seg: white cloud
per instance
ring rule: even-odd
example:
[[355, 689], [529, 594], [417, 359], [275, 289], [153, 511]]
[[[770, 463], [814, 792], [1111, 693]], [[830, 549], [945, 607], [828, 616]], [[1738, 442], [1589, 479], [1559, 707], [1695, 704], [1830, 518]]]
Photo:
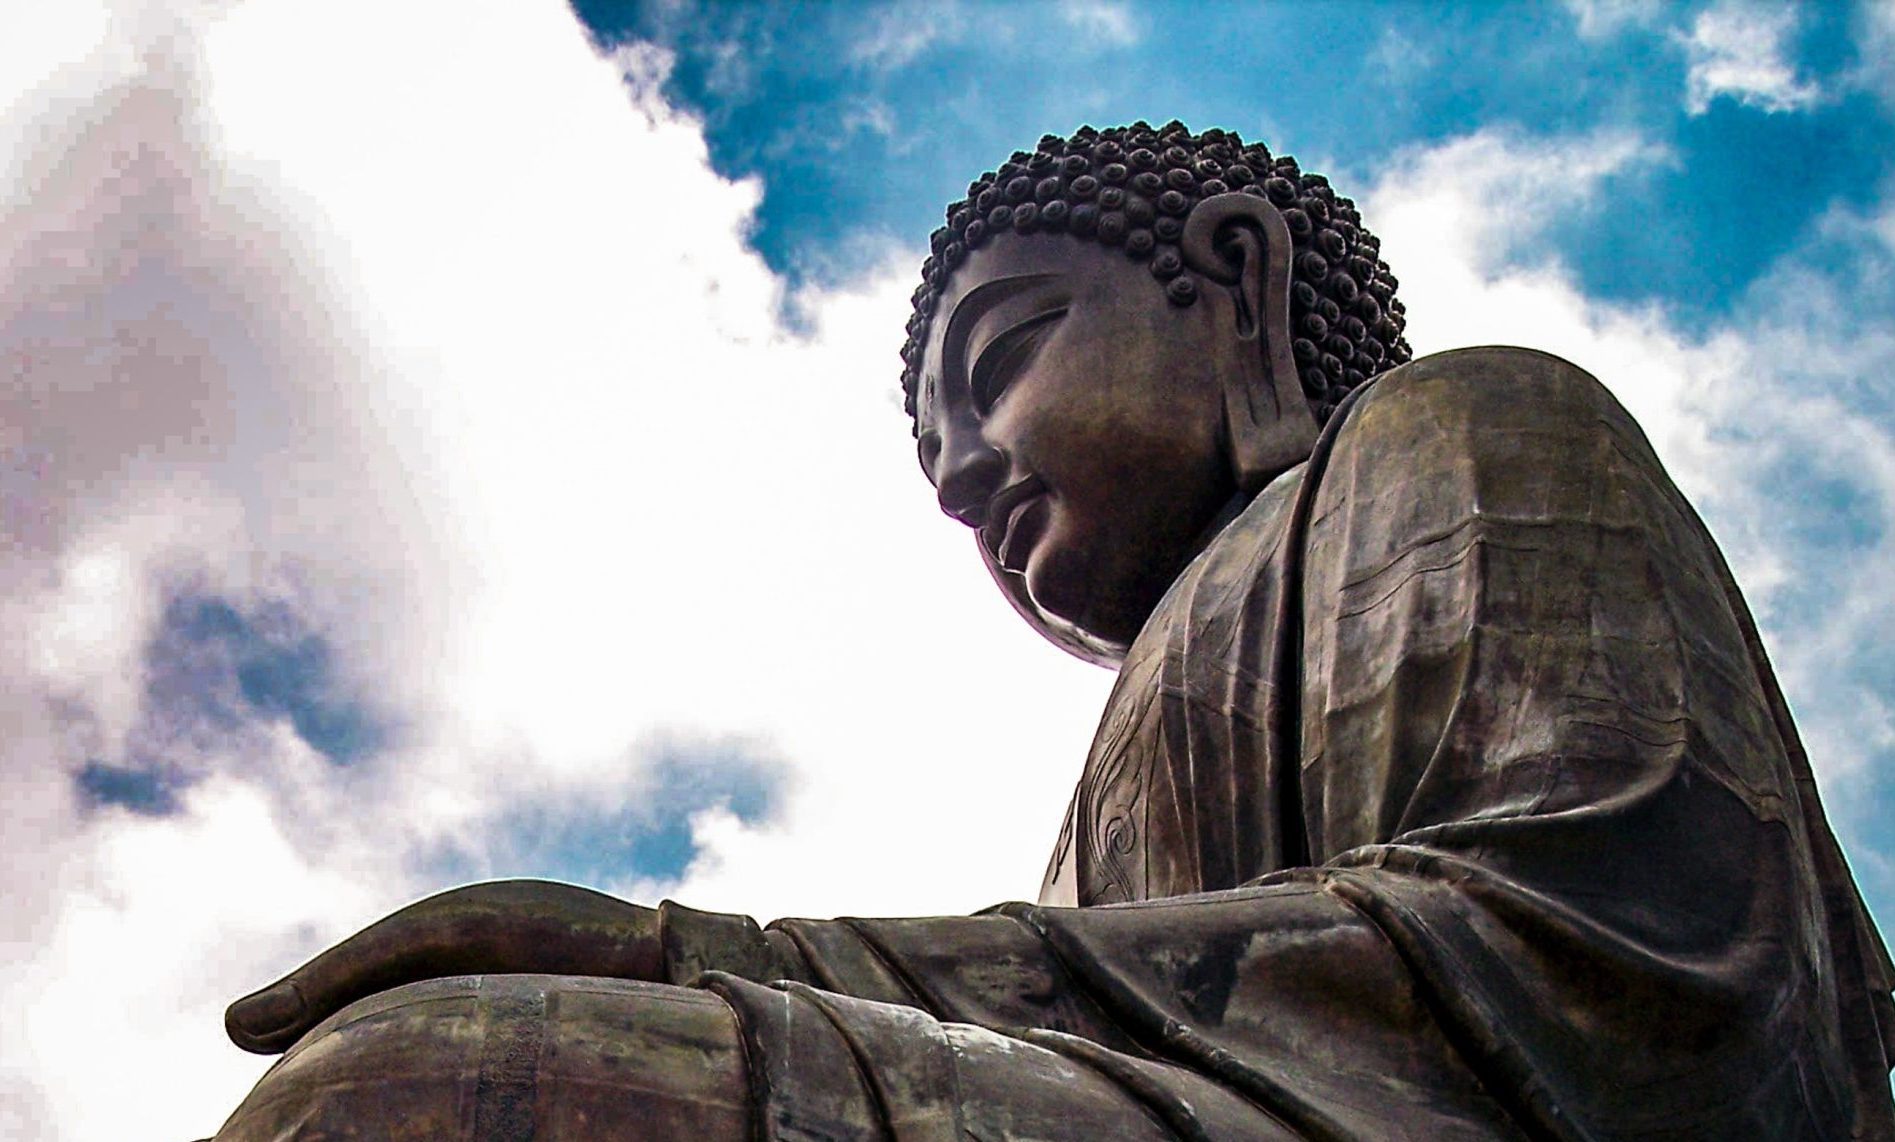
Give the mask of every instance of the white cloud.
[[[305, 933], [344, 928], [383, 903], [373, 853], [312, 862], [289, 843], [263, 799], [233, 783], [216, 782], [195, 792], [191, 814], [180, 822], [120, 820], [93, 831], [87, 850], [62, 871], [67, 893], [39, 939], [39, 955], [2, 976], [13, 1060], [24, 1047], [32, 1063], [23, 1073], [38, 1089], [42, 1129], [9, 1138], [109, 1139], [141, 1136], [198, 1137], [214, 1130], [219, 1092], [225, 1100], [254, 1081], [259, 1067], [216, 1035], [233, 979], [250, 978], [299, 952]], [[112, 1098], [97, 1098], [96, 1083], [111, 1075]]]
[[1664, 11], [1660, 0], [1564, 0], [1565, 6], [1575, 17], [1579, 34], [1588, 40], [1607, 39], [1628, 29], [1650, 27]]
[[939, 44], [956, 42], [970, 17], [956, 0], [896, 0], [896, 2], [877, 8], [867, 20], [860, 35], [851, 43], [849, 53], [852, 60], [884, 73], [898, 70]]
[[1848, 78], [1852, 85], [1865, 88], [1877, 95], [1886, 106], [1895, 106], [1895, 0], [1867, 0], [1857, 6], [1852, 23], [1857, 52], [1857, 61]]
[[1370, 54], [1371, 72], [1377, 82], [1397, 86], [1413, 81], [1435, 62], [1433, 54], [1417, 37], [1397, 29], [1393, 24], [1383, 27]]
[[[1376, 231], [1430, 236], [1426, 266], [1443, 273], [1482, 275], [1497, 273], [1519, 261], [1524, 246], [1565, 215], [1595, 209], [1597, 187], [1608, 178], [1635, 176], [1671, 158], [1668, 152], [1627, 131], [1609, 129], [1550, 142], [1536, 141], [1506, 130], [1486, 130], [1397, 156], [1383, 176], [1384, 183], [1400, 185], [1400, 194], [1378, 194], [1370, 221]], [[1395, 268], [1400, 276], [1404, 265], [1421, 259], [1406, 258]], [[1406, 303], [1429, 305], [1425, 296]]]
[[[995, 597], [963, 531], [940, 517], [916, 468], [892, 368], [917, 251], [853, 287], [792, 298], [745, 243], [759, 190], [711, 171], [699, 125], [662, 102], [663, 54], [630, 48], [600, 60], [564, 6], [253, 2], [163, 25], [99, 18], [44, 52], [99, 37], [57, 100], [19, 97], [0, 129], [40, 145], [0, 189], [0, 356], [12, 370], [0, 413], [0, 512], [16, 542], [0, 560], [0, 632], [7, 647], [0, 835], [9, 895], [0, 950], [0, 1007], [11, 1031], [0, 1118], [22, 1142], [208, 1134], [261, 1068], [222, 1040], [220, 1004], [412, 896], [438, 887], [420, 869], [444, 844], [479, 853], [510, 805], [618, 804], [639, 795], [645, 743], [666, 737], [757, 740], [791, 771], [782, 806], [752, 825], [711, 808], [698, 817], [702, 859], [686, 879], [691, 903], [773, 914], [955, 911], [1032, 894], [1110, 677], [1044, 647]], [[164, 740], [197, 780], [172, 818], [84, 808], [72, 778], [90, 760], [130, 764], [147, 727], [172, 716], [149, 686], [153, 637], [179, 592], [288, 609], [331, 645], [343, 681], [398, 716], [398, 743], [370, 764], [337, 768], [278, 719]], [[136, 1098], [99, 1099], [98, 1067], [136, 1076]], [[812, 332], [791, 335], [777, 318], [786, 303], [808, 313]]]
[[1141, 37], [1140, 27], [1136, 16], [1127, 4], [1110, 0], [1062, 0], [1059, 9], [1060, 19], [1098, 44], [1120, 47], [1136, 44]]
[[1717, 97], [1730, 97], [1744, 105], [1770, 112], [1798, 111], [1818, 104], [1824, 97], [1818, 84], [1798, 77], [1794, 64], [1787, 56], [1798, 19], [1795, 7], [1759, 4], [1748, 0], [1723, 0], [1697, 13], [1688, 33], [1675, 36], [1687, 53], [1686, 107], [1692, 115], [1703, 114]]

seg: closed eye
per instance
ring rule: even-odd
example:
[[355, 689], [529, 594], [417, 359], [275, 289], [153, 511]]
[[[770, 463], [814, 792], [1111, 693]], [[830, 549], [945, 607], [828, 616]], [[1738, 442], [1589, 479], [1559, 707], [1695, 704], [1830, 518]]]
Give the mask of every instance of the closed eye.
[[972, 402], [978, 414], [984, 417], [992, 410], [1020, 370], [1030, 361], [1054, 323], [1066, 315], [1067, 309], [1062, 307], [1036, 315], [998, 335], [983, 349], [970, 374], [969, 389]]

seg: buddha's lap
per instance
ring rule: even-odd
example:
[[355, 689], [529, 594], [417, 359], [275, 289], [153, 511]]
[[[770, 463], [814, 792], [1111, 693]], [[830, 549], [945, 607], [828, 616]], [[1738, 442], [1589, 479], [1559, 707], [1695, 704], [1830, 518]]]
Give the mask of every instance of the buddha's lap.
[[748, 1137], [752, 1111], [735, 1015], [716, 995], [684, 988], [591, 977], [500, 975], [434, 980], [393, 989], [354, 1003], [310, 1032], [268, 1072], [217, 1136], [219, 1141], [403, 1138], [442, 1140], [530, 1137], [582, 1140], [591, 1138]]
[[[750, 1139], [757, 1113], [736, 1014], [711, 991], [592, 977], [500, 975], [433, 980], [390, 990], [352, 1004], [310, 1032], [268, 1072], [216, 1136], [215, 1142], [323, 1142], [410, 1139], [444, 1142], [533, 1139], [567, 1142], [644, 1139]], [[957, 1098], [966, 1126], [996, 1137], [1157, 1139], [1171, 1136], [1120, 1088], [1048, 1051], [976, 1028], [949, 1025], [959, 1070]], [[872, 1095], [865, 1088], [835, 1094], [842, 1136], [881, 1136]]]

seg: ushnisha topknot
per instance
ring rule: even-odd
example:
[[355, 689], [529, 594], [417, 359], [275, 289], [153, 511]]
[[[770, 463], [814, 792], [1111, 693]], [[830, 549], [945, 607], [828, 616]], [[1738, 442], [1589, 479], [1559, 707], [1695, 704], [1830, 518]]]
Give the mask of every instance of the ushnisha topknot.
[[1293, 264], [1290, 310], [1294, 353], [1303, 389], [1320, 424], [1348, 392], [1369, 377], [1409, 360], [1403, 305], [1394, 295], [1398, 282], [1379, 256], [1379, 242], [1362, 224], [1352, 200], [1336, 195], [1323, 175], [1304, 172], [1290, 155], [1273, 157], [1263, 144], [1245, 144], [1236, 133], [1215, 129], [1196, 134], [1175, 120], [1156, 130], [1144, 121], [1100, 131], [1083, 125], [1069, 138], [1046, 134], [1033, 152], [1019, 152], [969, 185], [967, 197], [947, 208], [947, 224], [933, 233], [902, 352], [905, 408], [915, 416], [920, 361], [937, 299], [968, 252], [1007, 233], [1059, 232], [1121, 248], [1129, 257], [1146, 263], [1171, 304], [1189, 306], [1200, 290], [1177, 248], [1187, 215], [1205, 198], [1235, 190], [1265, 197], [1280, 210], [1292, 236]]

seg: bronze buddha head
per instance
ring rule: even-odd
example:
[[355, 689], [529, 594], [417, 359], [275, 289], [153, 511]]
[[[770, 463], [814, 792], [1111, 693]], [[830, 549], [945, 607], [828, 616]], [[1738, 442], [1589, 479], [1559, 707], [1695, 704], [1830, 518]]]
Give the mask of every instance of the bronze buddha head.
[[1220, 130], [1194, 135], [1176, 122], [1051, 136], [975, 181], [934, 236], [904, 350], [904, 384], [923, 469], [938, 489], [943, 510], [977, 530], [982, 557], [1015, 607], [1050, 640], [1089, 661], [1115, 665], [1170, 583], [1230, 509], [1306, 456], [1321, 423], [1348, 392], [1370, 375], [1409, 359], [1394, 281], [1350, 201], [1288, 159]]

